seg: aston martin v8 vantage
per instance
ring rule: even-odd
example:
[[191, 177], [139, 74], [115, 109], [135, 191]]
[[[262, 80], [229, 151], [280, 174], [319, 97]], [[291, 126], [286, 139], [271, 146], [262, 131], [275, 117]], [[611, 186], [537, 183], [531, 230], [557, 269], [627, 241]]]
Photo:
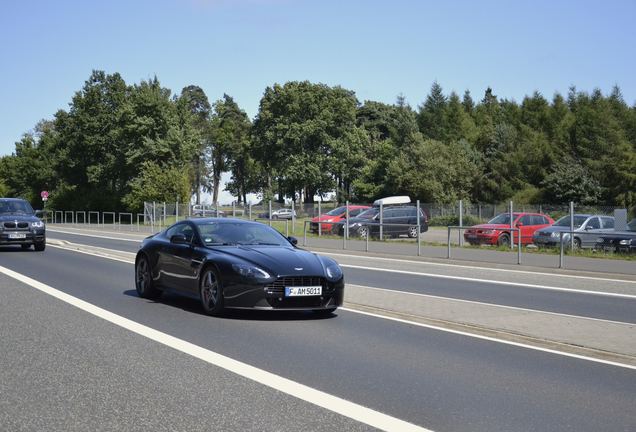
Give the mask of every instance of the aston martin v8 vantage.
[[344, 279], [340, 266], [332, 259], [306, 251], [296, 246], [297, 240], [292, 237], [286, 237], [265, 224], [237, 219], [205, 218], [184, 220], [144, 240], [135, 260], [135, 283], [138, 294], [145, 298], [158, 298], [165, 289], [199, 297], [204, 313], [211, 315], [219, 315], [227, 308], [277, 310], [311, 310], [321, 314], [330, 314], [343, 303]]

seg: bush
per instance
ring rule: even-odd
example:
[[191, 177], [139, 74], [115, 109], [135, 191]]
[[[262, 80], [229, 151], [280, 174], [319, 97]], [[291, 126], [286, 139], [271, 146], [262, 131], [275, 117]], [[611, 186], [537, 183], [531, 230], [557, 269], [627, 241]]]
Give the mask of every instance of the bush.
[[[429, 226], [459, 226], [459, 215], [446, 215], [444, 216], [438, 216], [431, 218], [428, 222]], [[463, 226], [469, 226], [474, 225], [482, 223], [482, 221], [476, 217], [472, 215], [463, 215]]]

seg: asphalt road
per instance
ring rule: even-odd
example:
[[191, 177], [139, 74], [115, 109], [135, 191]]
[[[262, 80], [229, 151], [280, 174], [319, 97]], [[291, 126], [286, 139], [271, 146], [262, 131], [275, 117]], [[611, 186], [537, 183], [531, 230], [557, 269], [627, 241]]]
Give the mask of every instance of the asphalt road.
[[[636, 374], [633, 370], [502, 344], [391, 321], [342, 310], [333, 318], [319, 320], [308, 314], [234, 312], [221, 319], [202, 315], [196, 300], [168, 295], [156, 303], [138, 298], [133, 288], [133, 266], [126, 263], [50, 248], [43, 253], [4, 249], [0, 254], [0, 266], [6, 267], [112, 312], [197, 345], [398, 418], [438, 431], [515, 431], [520, 430], [627, 431], [636, 429], [633, 397], [636, 392]], [[2, 351], [0, 371], [3, 400], [0, 412], [0, 430], [195, 430], [199, 429], [292, 430], [364, 430], [365, 426], [273, 391], [146, 340], [64, 304], [25, 285], [12, 283], [0, 274]]]
[[[434, 295], [443, 297], [537, 310], [628, 323], [636, 323], [636, 298], [630, 299], [551, 290], [538, 289], [521, 286], [500, 285], [487, 282], [466, 281], [447, 279], [441, 280], [437, 278], [376, 270], [345, 267], [344, 271], [347, 283], [414, 293]], [[55, 232], [51, 232], [48, 237], [76, 243], [129, 252], [137, 252], [140, 243], [128, 241]]]

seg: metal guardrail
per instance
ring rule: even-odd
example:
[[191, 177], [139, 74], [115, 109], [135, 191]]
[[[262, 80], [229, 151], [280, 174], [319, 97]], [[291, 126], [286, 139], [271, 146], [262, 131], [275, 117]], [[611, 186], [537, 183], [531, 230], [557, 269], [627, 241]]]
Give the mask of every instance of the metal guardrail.
[[[451, 259], [451, 231], [455, 229], [460, 231], [460, 235], [462, 230], [472, 229], [474, 227], [452, 226], [448, 226], [447, 251], [447, 259]], [[507, 228], [504, 230], [512, 232], [517, 232], [517, 264], [520, 265], [521, 263], [521, 251], [522, 247], [521, 234], [521, 230], [518, 228]], [[514, 247], [514, 235], [510, 236], [511, 242], [511, 248]]]

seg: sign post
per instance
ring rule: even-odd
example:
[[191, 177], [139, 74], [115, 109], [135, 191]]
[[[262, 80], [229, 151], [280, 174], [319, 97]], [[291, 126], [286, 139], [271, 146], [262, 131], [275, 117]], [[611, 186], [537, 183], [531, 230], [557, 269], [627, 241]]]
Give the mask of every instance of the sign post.
[[49, 194], [49, 192], [45, 190], [41, 191], [40, 195], [43, 202], [43, 207], [44, 219], [46, 222], [47, 217], [46, 208], [46, 204], [48, 200]]

